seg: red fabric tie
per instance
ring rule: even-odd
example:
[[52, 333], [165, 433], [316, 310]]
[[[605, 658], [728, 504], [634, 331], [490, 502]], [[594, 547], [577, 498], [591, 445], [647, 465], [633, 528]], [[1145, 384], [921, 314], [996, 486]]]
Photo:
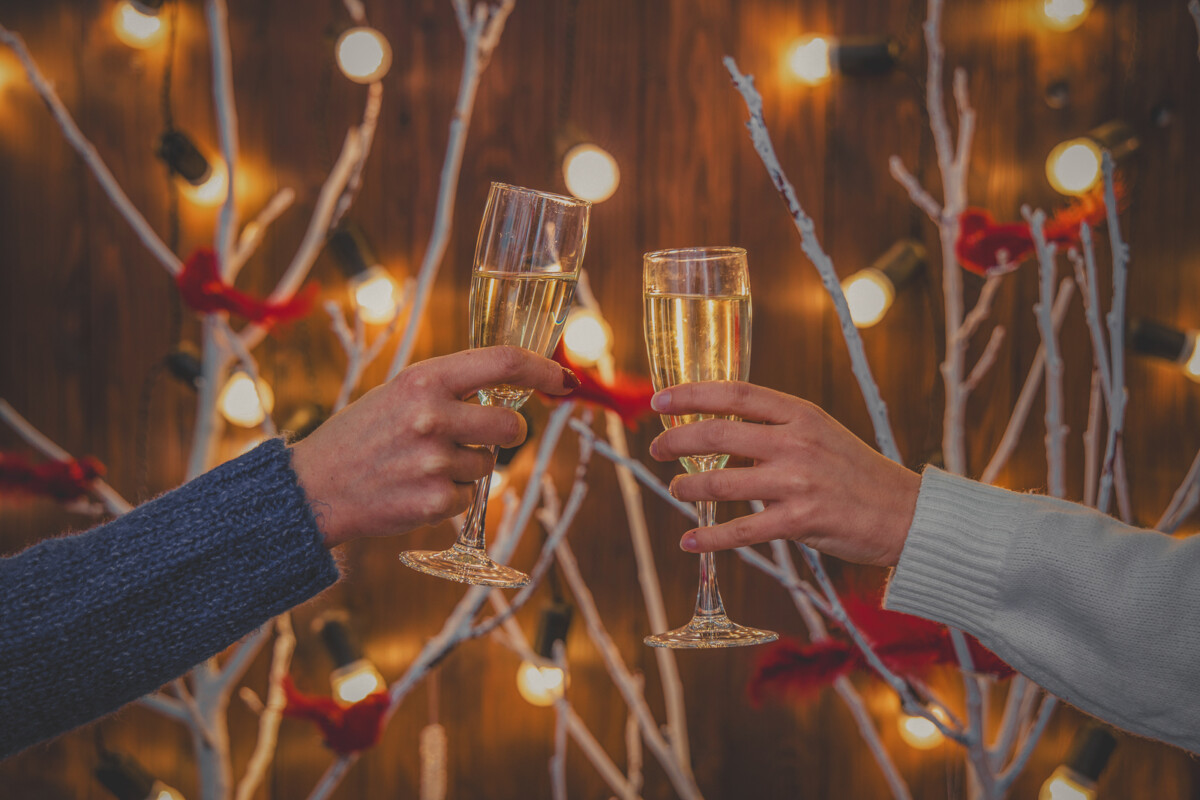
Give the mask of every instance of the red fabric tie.
[[269, 326], [298, 319], [309, 312], [319, 288], [317, 284], [311, 283], [288, 299], [279, 301], [257, 298], [234, 288], [222, 279], [215, 253], [210, 248], [198, 248], [186, 261], [183, 269], [175, 278], [182, 298], [187, 306], [198, 313], [227, 312], [241, 317], [251, 322]]

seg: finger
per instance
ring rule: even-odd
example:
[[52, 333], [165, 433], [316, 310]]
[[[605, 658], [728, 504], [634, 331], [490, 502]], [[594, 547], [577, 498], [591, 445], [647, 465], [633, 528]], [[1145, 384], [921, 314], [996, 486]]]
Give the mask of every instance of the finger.
[[446, 475], [455, 483], [472, 484], [490, 474], [494, 467], [495, 461], [494, 455], [484, 448], [458, 446], [451, 456]]
[[776, 452], [779, 442], [779, 433], [768, 426], [752, 423], [721, 419], [710, 419], [684, 425], [669, 430], [659, 435], [650, 445], [650, 455], [658, 461], [668, 461], [687, 456], [718, 453], [756, 459], [763, 459]]
[[457, 397], [467, 397], [482, 388], [505, 384], [531, 389], [554, 395], [565, 395], [579, 385], [579, 380], [571, 371], [552, 360], [518, 347], [502, 346], [463, 351], [426, 362], [426, 367], [433, 370], [441, 383]]
[[792, 533], [788, 518], [782, 506], [772, 506], [760, 512], [742, 517], [718, 525], [696, 528], [684, 534], [680, 543], [681, 548], [687, 552], [702, 553], [730, 549], [762, 543], [777, 539], [790, 538]]
[[513, 409], [495, 406], [480, 406], [463, 402], [454, 404], [448, 415], [445, 431], [451, 440], [462, 445], [494, 445], [507, 448], [516, 446], [524, 442], [527, 432], [527, 423], [522, 415]]
[[687, 502], [719, 501], [777, 500], [784, 494], [774, 471], [760, 466], [734, 469], [723, 469], [694, 474], [679, 475], [670, 483], [670, 492], [676, 499]]
[[679, 415], [695, 413], [706, 413], [737, 416], [750, 420], [781, 424], [793, 421], [802, 414], [807, 402], [789, 395], [745, 382], [713, 381], [681, 384], [659, 391], [653, 398], [651, 404], [654, 410], [664, 414]]

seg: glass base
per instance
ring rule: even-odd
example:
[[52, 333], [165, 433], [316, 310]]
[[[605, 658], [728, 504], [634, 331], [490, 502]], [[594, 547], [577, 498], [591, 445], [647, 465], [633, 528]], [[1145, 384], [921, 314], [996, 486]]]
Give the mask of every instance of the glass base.
[[646, 637], [643, 642], [648, 646], [678, 649], [702, 649], [746, 646], [769, 643], [778, 639], [778, 633], [739, 625], [733, 622], [724, 614], [704, 617], [696, 616], [685, 626], [671, 631]]
[[472, 549], [457, 543], [446, 551], [407, 551], [400, 554], [399, 559], [405, 565], [417, 571], [445, 579], [467, 584], [489, 586], [501, 588], [519, 588], [527, 585], [530, 581], [529, 575], [493, 561], [481, 550]]

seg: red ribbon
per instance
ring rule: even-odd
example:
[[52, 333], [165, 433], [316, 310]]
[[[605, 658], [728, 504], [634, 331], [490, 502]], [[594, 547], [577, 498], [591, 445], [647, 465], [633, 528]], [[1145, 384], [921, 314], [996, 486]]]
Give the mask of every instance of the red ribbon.
[[553, 356], [557, 362], [573, 371], [580, 380], [580, 385], [569, 395], [569, 399], [578, 400], [616, 412], [628, 428], [634, 428], [642, 416], [654, 413], [650, 405], [650, 400], [654, 393], [654, 387], [648, 379], [626, 374], [617, 374], [612, 382], [604, 382], [596, 369], [582, 366], [571, 360], [561, 340]]
[[24, 454], [0, 452], [0, 493], [20, 494], [49, 497], [61, 502], [69, 502], [84, 496], [91, 490], [93, 481], [105, 474], [105, 468], [99, 461], [91, 457], [58, 461], [53, 460], [34, 465]]
[[187, 260], [182, 271], [175, 278], [182, 298], [187, 306], [198, 313], [227, 312], [265, 326], [288, 322], [304, 316], [309, 312], [320, 287], [313, 282], [287, 300], [275, 301], [257, 298], [234, 288], [222, 279], [215, 253], [210, 248], [197, 248]]
[[314, 723], [320, 729], [326, 746], [341, 756], [362, 751], [377, 743], [382, 733], [385, 714], [391, 702], [387, 691], [378, 691], [347, 707], [342, 707], [330, 698], [317, 695], [307, 695], [296, 688], [290, 676], [285, 676], [282, 684], [287, 702], [283, 711], [285, 716], [307, 720]]

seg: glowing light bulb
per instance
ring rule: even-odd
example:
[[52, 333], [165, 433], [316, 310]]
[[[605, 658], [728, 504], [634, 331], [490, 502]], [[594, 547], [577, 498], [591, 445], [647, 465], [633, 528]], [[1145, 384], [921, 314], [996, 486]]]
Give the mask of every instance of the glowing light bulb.
[[1092, 0], [1044, 0], [1042, 10], [1046, 26], [1055, 31], [1069, 31], [1079, 26], [1087, 16], [1092, 6]]
[[1046, 162], [1046, 174], [1053, 188], [1063, 194], [1079, 195], [1088, 192], [1101, 178], [1101, 152], [1095, 142], [1086, 138], [1078, 138], [1060, 143], [1050, 153]]
[[807, 84], [814, 85], [827, 80], [832, 73], [830, 40], [820, 36], [810, 35], [798, 39], [789, 49], [787, 55], [787, 64], [794, 77]]
[[615, 158], [608, 152], [593, 144], [581, 144], [573, 147], [566, 153], [563, 163], [564, 178], [567, 188], [573, 196], [594, 202], [601, 202], [611, 197], [618, 187], [620, 179], [619, 169]]
[[184, 795], [178, 790], [156, 779], [148, 796], [148, 800], [185, 800]]
[[344, 32], [339, 38], [336, 44], [336, 59], [340, 69], [349, 79], [358, 83], [368, 84], [380, 80], [389, 70], [392, 58], [392, 52], [388, 41], [379, 31], [369, 27], [355, 27]]
[[382, 677], [374, 665], [368, 660], [364, 658], [352, 662], [333, 671], [330, 675], [330, 680], [334, 698], [340, 705], [347, 706], [358, 702], [377, 691], [382, 690], [385, 684]]
[[603, 318], [591, 310], [576, 308], [570, 312], [564, 328], [563, 344], [572, 361], [584, 366], [594, 365], [610, 351], [612, 336], [612, 329]]
[[1065, 766], [1059, 766], [1041, 788], [1039, 795], [1039, 800], [1093, 800], [1096, 796], [1094, 785]]
[[[917, 749], [925, 750], [932, 749], [942, 744], [944, 740], [944, 736], [934, 723], [922, 716], [910, 715], [902, 713], [898, 719], [901, 738], [909, 745]], [[945, 713], [939, 708], [934, 708], [932, 714], [944, 723], [947, 719]]]
[[232, 374], [218, 397], [218, 406], [222, 414], [228, 422], [244, 427], [255, 427], [262, 423], [266, 416], [273, 410], [274, 396], [270, 386], [263, 380], [259, 379], [257, 391], [254, 383], [246, 372], [240, 370]]
[[553, 666], [539, 666], [524, 660], [519, 667], [517, 675], [517, 684], [519, 692], [526, 701], [535, 706], [546, 707], [552, 705], [565, 691], [563, 670]]
[[846, 298], [851, 317], [856, 327], [861, 328], [871, 327], [880, 321], [892, 304], [895, 294], [895, 288], [891, 280], [880, 270], [871, 268], [855, 273], [842, 282], [842, 288]]
[[215, 206], [224, 202], [228, 186], [228, 176], [223, 162], [218, 160], [210, 166], [209, 171], [196, 184], [186, 180], [181, 182], [182, 192], [189, 201], [197, 205], [206, 206]]
[[507, 468], [497, 466], [492, 473], [488, 491], [488, 499], [491, 500], [503, 492], [508, 482]]
[[1191, 331], [1188, 335], [1188, 339], [1184, 351], [1185, 357], [1182, 361], [1184, 371], [1187, 376], [1194, 381], [1200, 382], [1200, 332], [1196, 331]]
[[381, 267], [377, 265], [356, 276], [349, 282], [355, 305], [364, 322], [371, 324], [384, 324], [390, 322], [395, 316], [399, 307], [399, 287], [392, 277]]
[[165, 38], [166, 26], [161, 18], [153, 14], [149, 14], [135, 6], [130, 0], [121, 0], [114, 9], [112, 20], [115, 34], [120, 41], [133, 48], [142, 49], [150, 48], [159, 43]]

